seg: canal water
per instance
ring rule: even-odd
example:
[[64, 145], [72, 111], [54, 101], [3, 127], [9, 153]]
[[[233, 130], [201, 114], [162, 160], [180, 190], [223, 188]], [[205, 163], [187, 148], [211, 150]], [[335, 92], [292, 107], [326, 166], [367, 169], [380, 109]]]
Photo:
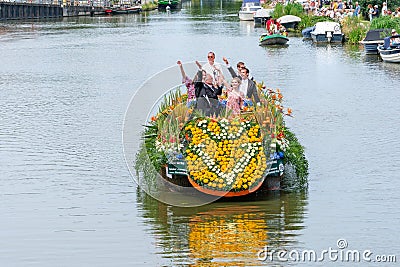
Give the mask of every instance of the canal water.
[[[0, 170], [0, 266], [292, 266], [301, 264], [293, 261], [259, 260], [257, 254], [261, 249], [295, 251], [314, 250], [320, 257], [321, 251], [330, 249], [372, 251], [371, 259], [378, 255], [400, 255], [398, 227], [400, 216], [397, 206], [400, 202], [400, 135], [399, 131], [400, 119], [400, 65], [383, 63], [377, 56], [366, 56], [361, 48], [344, 45], [316, 45], [293, 36], [287, 47], [258, 47], [258, 38], [264, 29], [254, 27], [253, 22], [239, 22], [237, 15], [240, 2], [200, 1], [184, 2], [182, 9], [169, 13], [154, 11], [137, 15], [106, 17], [84, 17], [44, 21], [14, 21], [0, 24]], [[125, 164], [121, 134], [125, 111], [133, 94], [148, 77], [174, 64], [179, 59], [183, 61], [206, 60], [207, 51], [214, 51], [219, 62], [224, 55], [233, 63], [243, 59], [255, 78], [264, 81], [268, 87], [282, 89], [285, 104], [294, 110], [294, 118], [287, 119], [287, 125], [294, 131], [305, 148], [310, 167], [309, 188], [306, 192], [275, 194], [256, 201], [238, 202], [221, 202], [190, 209], [172, 207], [154, 200], [137, 188]], [[352, 263], [326, 255], [322, 265], [347, 266]], [[391, 266], [391, 263], [364, 262], [359, 266]], [[315, 263], [306, 261], [304, 265], [309, 266]]]

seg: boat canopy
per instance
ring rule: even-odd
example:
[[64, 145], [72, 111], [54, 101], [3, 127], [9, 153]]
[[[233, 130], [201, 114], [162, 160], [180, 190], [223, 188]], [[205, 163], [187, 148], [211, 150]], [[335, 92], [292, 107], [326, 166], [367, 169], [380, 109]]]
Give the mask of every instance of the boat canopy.
[[246, 6], [246, 4], [252, 5], [250, 4], [253, 3], [253, 5], [258, 6], [260, 6], [260, 0], [243, 0], [242, 6]]
[[272, 9], [267, 9], [261, 8], [256, 11], [255, 17], [262, 17], [267, 18], [271, 17], [274, 10]]
[[366, 35], [366, 36], [363, 41], [373, 41], [382, 40], [386, 37], [391, 35], [391, 30], [389, 29], [375, 29], [373, 30], [369, 30]]
[[280, 23], [285, 23], [300, 22], [301, 20], [301, 18], [293, 15], [285, 15], [281, 17], [276, 20]]

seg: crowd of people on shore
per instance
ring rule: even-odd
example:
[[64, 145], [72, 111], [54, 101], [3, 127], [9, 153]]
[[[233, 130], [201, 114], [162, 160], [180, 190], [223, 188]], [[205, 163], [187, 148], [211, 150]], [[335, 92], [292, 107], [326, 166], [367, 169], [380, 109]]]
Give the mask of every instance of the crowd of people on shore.
[[[196, 109], [202, 112], [207, 116], [217, 116], [224, 107], [234, 115], [239, 115], [246, 105], [250, 105], [254, 102], [260, 106], [260, 100], [258, 95], [256, 83], [250, 75], [249, 70], [242, 61], [237, 63], [237, 71], [235, 71], [224, 56], [223, 60], [232, 78], [229, 84], [223, 74], [221, 65], [215, 62], [215, 52], [209, 51], [207, 58], [207, 63], [203, 65], [196, 61], [198, 71], [193, 79], [188, 77], [182, 65], [181, 61], [176, 61], [179, 67], [182, 75], [182, 81], [185, 85], [187, 89], [188, 99], [189, 104], [195, 102]], [[223, 95], [226, 95], [226, 102], [222, 101]]]
[[[302, 4], [304, 11], [308, 14], [318, 16], [325, 16], [329, 17], [333, 19], [342, 19], [348, 16], [361, 17], [363, 14], [360, 6], [358, 2], [353, 0], [306, 0], [302, 1], [286, 0], [276, 0], [271, 5], [272, 7], [279, 3], [285, 4], [297, 2]], [[375, 18], [382, 16], [400, 17], [400, 7], [398, 7], [393, 10], [388, 9], [386, 1], [382, 1], [382, 5], [374, 4], [376, 5], [369, 4], [365, 11], [370, 21]]]

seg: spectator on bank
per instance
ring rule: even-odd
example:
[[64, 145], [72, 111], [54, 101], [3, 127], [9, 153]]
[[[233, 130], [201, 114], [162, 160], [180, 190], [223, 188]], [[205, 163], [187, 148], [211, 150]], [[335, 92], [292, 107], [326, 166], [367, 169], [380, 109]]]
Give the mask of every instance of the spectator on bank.
[[378, 18], [380, 14], [380, 11], [378, 5], [375, 5], [374, 8], [372, 15], [373, 20], [374, 18]]
[[387, 16], [388, 14], [388, 10], [386, 2], [383, 2], [383, 4], [381, 12], [381, 16]]
[[312, 14], [314, 14], [316, 9], [316, 5], [317, 5], [315, 1], [316, 0], [311, 0], [310, 6], [310, 10]]
[[355, 8], [353, 12], [353, 16], [358, 17], [360, 16], [360, 7], [358, 2], [355, 2]]
[[372, 5], [373, 4], [368, 4], [368, 8], [367, 6], [368, 10], [368, 16], [370, 21], [372, 21], [373, 17], [374, 9]]
[[342, 13], [343, 13], [344, 8], [343, 5], [342, 0], [338, 0], [337, 10], [335, 11]]

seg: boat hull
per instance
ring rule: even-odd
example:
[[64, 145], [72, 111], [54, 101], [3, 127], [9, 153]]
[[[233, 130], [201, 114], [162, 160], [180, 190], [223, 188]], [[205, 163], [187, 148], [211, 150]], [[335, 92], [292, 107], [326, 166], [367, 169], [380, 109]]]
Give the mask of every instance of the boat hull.
[[278, 160], [273, 166], [265, 178], [256, 185], [250, 189], [238, 191], [229, 191], [229, 192], [214, 190], [206, 188], [200, 186], [192, 179], [187, 175], [183, 173], [174, 174], [170, 174], [167, 166], [161, 170], [161, 177], [168, 182], [177, 185], [184, 187], [193, 187], [197, 190], [205, 194], [224, 197], [229, 198], [245, 196], [259, 191], [276, 191], [281, 190], [281, 183], [284, 176], [284, 166], [282, 161]]
[[343, 41], [343, 34], [329, 34], [329, 32], [324, 33], [326, 34], [315, 34], [311, 33], [311, 37], [314, 43], [342, 43]]
[[274, 35], [262, 36], [261, 35], [259, 44], [260, 46], [273, 45], [285, 45], [289, 40], [288, 38], [282, 35], [276, 34], [272, 34]]
[[281, 23], [282, 27], [283, 26], [287, 29], [292, 28], [290, 29], [295, 29], [297, 26], [299, 22], [295, 21], [297, 22], [293, 22]]
[[243, 21], [253, 21], [254, 19], [255, 12], [247, 11], [239, 11], [239, 19]]
[[[115, 15], [122, 14], [127, 14], [140, 13], [142, 11], [141, 7], [133, 7], [129, 8], [122, 8], [112, 9], [111, 14]], [[108, 14], [110, 14], [109, 12]]]
[[263, 25], [261, 24], [266, 24], [266, 21], [270, 18], [266, 17], [254, 17], [254, 20], [255, 24], [259, 24]]
[[378, 44], [364, 44], [364, 49], [367, 55], [368, 54], [378, 54]]
[[362, 43], [364, 47], [364, 52], [365, 50], [366, 54], [378, 54], [378, 46], [382, 44], [383, 44], [383, 40], [379, 41], [372, 41], [360, 42]]
[[383, 61], [387, 62], [396, 63], [400, 63], [400, 48], [388, 49], [382, 49], [378, 47], [378, 50], [381, 57]]

